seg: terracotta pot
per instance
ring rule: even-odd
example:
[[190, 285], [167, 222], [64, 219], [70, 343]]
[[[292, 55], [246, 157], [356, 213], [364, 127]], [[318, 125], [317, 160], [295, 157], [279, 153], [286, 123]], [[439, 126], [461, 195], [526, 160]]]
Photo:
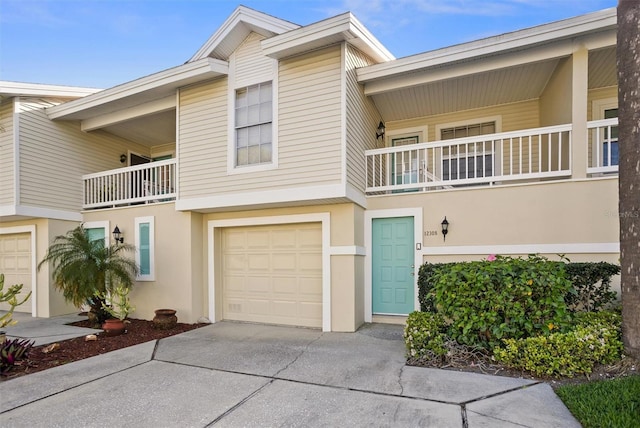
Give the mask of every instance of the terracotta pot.
[[125, 331], [125, 325], [123, 320], [117, 319], [108, 319], [102, 324], [102, 328], [106, 336], [115, 336], [123, 334]]
[[155, 316], [153, 319], [154, 327], [157, 329], [161, 329], [165, 330], [173, 328], [177, 323], [176, 310], [170, 309], [159, 309], [155, 311]]

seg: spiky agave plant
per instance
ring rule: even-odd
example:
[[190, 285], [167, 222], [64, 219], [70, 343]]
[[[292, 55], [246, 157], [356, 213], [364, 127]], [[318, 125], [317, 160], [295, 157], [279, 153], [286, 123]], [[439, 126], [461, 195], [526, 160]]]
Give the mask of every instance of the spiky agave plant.
[[52, 267], [52, 275], [56, 288], [61, 291], [66, 301], [78, 307], [88, 302], [92, 303], [96, 300], [96, 296], [111, 291], [111, 285], [116, 283], [128, 288], [133, 285], [135, 276], [138, 272], [138, 268], [134, 260], [124, 255], [127, 251], [135, 251], [135, 247], [128, 244], [117, 244], [105, 246], [103, 240], [91, 240], [82, 224], [64, 235], [57, 236], [43, 259], [38, 265], [38, 269], [48, 262]]

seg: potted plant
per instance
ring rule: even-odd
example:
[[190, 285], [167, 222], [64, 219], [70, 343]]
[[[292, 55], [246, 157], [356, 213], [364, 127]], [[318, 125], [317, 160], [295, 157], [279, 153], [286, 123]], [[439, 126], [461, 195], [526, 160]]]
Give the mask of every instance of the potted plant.
[[103, 308], [104, 296], [113, 289], [112, 285], [118, 284], [129, 289], [133, 284], [138, 268], [134, 260], [124, 255], [125, 252], [135, 250], [134, 246], [117, 242], [113, 245], [105, 246], [102, 239], [92, 240], [81, 225], [63, 235], [57, 236], [43, 259], [38, 265], [39, 270], [46, 262], [53, 266], [52, 275], [56, 288], [61, 291], [65, 300], [79, 308], [88, 302], [91, 306], [90, 313], [94, 315], [99, 326], [109, 315]]
[[111, 317], [107, 318], [102, 325], [102, 328], [107, 336], [114, 336], [124, 333], [125, 329], [125, 319], [130, 312], [135, 311], [135, 307], [131, 305], [128, 295], [130, 290], [131, 289], [120, 284], [112, 289], [109, 295], [101, 294], [98, 296], [102, 301], [102, 307]]

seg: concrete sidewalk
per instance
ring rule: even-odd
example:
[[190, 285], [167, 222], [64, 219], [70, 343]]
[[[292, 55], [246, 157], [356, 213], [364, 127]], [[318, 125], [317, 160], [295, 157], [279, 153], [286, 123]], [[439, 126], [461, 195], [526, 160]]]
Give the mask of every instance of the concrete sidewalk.
[[263, 426], [330, 426], [511, 427], [580, 427], [578, 423], [548, 385], [528, 380], [405, 366], [402, 326], [375, 324], [365, 326], [355, 333], [323, 333], [318, 330], [223, 322], [154, 342], [150, 342], [23, 377], [0, 382], [0, 427], [102, 427], [125, 426], [148, 427]]

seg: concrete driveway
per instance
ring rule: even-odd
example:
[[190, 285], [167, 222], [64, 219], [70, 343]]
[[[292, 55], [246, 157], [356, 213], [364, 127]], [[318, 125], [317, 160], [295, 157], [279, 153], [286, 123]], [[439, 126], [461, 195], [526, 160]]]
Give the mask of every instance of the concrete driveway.
[[323, 333], [318, 330], [222, 322], [155, 342], [151, 342], [19, 378], [0, 382], [0, 427], [202, 427], [211, 426], [244, 427], [388, 426], [409, 427], [575, 427], [580, 426], [548, 385], [527, 380], [405, 366], [402, 326], [374, 324], [365, 326], [355, 333]]

